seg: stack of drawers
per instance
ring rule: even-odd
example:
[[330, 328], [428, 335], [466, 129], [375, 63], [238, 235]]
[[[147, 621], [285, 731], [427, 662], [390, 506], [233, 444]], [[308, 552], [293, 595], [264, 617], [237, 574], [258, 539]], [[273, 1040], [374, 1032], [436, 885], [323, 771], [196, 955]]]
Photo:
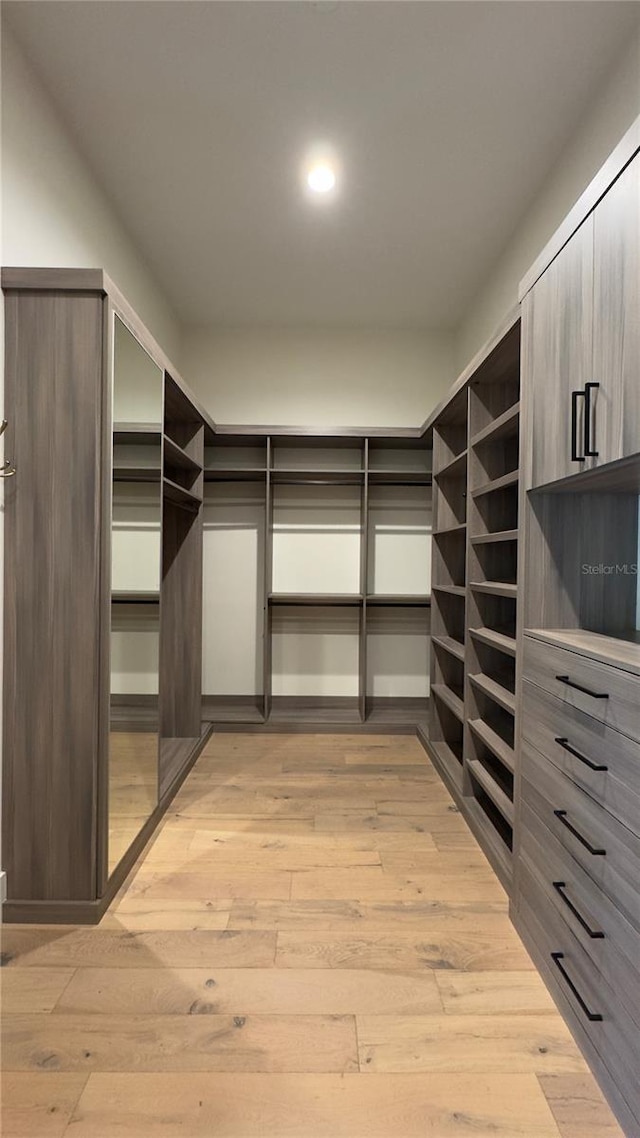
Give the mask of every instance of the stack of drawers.
[[640, 1136], [640, 675], [528, 635], [524, 637], [519, 850], [514, 917], [521, 934], [629, 1135]]

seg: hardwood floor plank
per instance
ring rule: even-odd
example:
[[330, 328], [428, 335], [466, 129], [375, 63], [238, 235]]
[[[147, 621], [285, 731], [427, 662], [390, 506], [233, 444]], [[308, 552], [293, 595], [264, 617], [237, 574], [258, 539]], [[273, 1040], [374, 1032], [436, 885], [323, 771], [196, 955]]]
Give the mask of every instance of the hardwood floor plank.
[[75, 1112], [68, 1138], [199, 1138], [317, 1138], [471, 1138], [559, 1138], [559, 1132], [536, 1079], [528, 1075], [505, 1076], [433, 1075], [429, 1077], [408, 1075], [301, 1075], [113, 1075], [92, 1075]]
[[155, 931], [131, 933], [121, 930], [85, 927], [79, 928], [60, 926], [5, 926], [3, 933], [4, 951], [9, 967], [125, 967], [130, 968], [167, 967], [268, 967], [273, 963], [276, 945], [276, 934], [268, 931]]
[[292, 875], [289, 871], [256, 872], [249, 869], [236, 870], [226, 867], [218, 873], [211, 869], [193, 872], [189, 869], [170, 871], [149, 871], [143, 866], [133, 880], [129, 888], [129, 895], [150, 901], [206, 898], [212, 900], [253, 899], [257, 898], [286, 900], [291, 896]]
[[539, 1075], [539, 1082], [556, 1121], [562, 1138], [624, 1138], [624, 1134], [612, 1114], [594, 1078], [590, 1073], [582, 1074]]
[[118, 1071], [253, 1071], [303, 1073], [314, 1072], [349, 1072], [359, 1069], [354, 1016], [348, 1015], [313, 1016], [295, 1015], [234, 1016], [228, 1015], [68, 1015], [10, 1016], [3, 1025], [3, 1064], [6, 1071], [71, 1071], [75, 1072]]
[[358, 1016], [357, 1021], [361, 1070], [379, 1073], [438, 1072], [464, 1072], [480, 1074], [557, 1073], [583, 1073], [587, 1067], [567, 1027], [556, 1014], [535, 1016]]
[[229, 917], [229, 928], [243, 929], [256, 928], [290, 931], [343, 932], [370, 935], [374, 933], [389, 933], [390, 929], [419, 936], [427, 932], [432, 936], [438, 929], [453, 935], [464, 932], [485, 938], [497, 935], [502, 939], [511, 938], [514, 944], [520, 943], [508, 918], [506, 902], [446, 902], [424, 900], [392, 902], [333, 901], [326, 900], [266, 901], [234, 902]]
[[413, 873], [404, 875], [384, 873], [377, 866], [350, 870], [303, 870], [292, 875], [291, 899], [347, 899], [355, 897], [361, 900], [418, 900], [421, 896], [431, 900], [500, 901], [504, 896], [504, 892], [493, 872], [482, 867], [478, 868], [463, 866], [448, 872], [435, 868], [432, 873]]
[[362, 970], [336, 970], [326, 973], [319, 984], [317, 970], [271, 969], [108, 969], [80, 968], [55, 1007], [55, 1014], [210, 1015], [214, 1014], [249, 1015], [347, 1015], [357, 1013], [430, 1013], [443, 1011], [434, 973]]
[[42, 968], [36, 969], [2, 968], [0, 972], [0, 1006], [4, 1015], [19, 1013], [47, 1013], [51, 1011], [69, 983], [74, 973], [73, 969], [65, 968]]
[[531, 969], [527, 971], [510, 971], [458, 972], [454, 971], [435, 973], [445, 1012], [457, 1015], [492, 1015], [552, 1014], [556, 1008], [538, 972]]
[[460, 933], [437, 930], [430, 935], [428, 927], [415, 936], [389, 933], [357, 936], [351, 933], [279, 932], [276, 962], [277, 967], [310, 968], [361, 968], [415, 970], [425, 969], [492, 970], [502, 967], [512, 970], [534, 968], [519, 939], [505, 924], [504, 936], [481, 937], [477, 932]]
[[5, 1072], [2, 1078], [2, 1096], [0, 1110], [0, 1128], [3, 1138], [62, 1138], [75, 1107], [87, 1082], [87, 1074], [76, 1074], [48, 1072], [46, 1077], [34, 1078], [33, 1073]]
[[443, 812], [428, 813], [425, 809], [415, 815], [410, 816], [406, 813], [382, 814], [374, 810], [354, 810], [348, 814], [326, 809], [316, 814], [314, 823], [316, 831], [325, 832], [389, 832], [426, 833], [434, 835], [441, 833], [468, 833], [468, 827], [457, 810], [448, 808]]

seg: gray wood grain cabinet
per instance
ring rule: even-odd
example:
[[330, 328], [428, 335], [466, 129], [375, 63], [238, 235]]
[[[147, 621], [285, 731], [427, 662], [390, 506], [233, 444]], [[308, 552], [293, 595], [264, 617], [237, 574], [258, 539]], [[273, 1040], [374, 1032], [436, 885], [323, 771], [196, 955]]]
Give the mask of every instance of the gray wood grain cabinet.
[[640, 343], [640, 156], [635, 157], [581, 224], [523, 299], [523, 389], [529, 393], [532, 444], [525, 474], [525, 487], [529, 490], [636, 454], [640, 448], [640, 378], [637, 371]]
[[[8, 898], [2, 914], [7, 921], [89, 922], [98, 920], [154, 829], [210, 730], [201, 721], [200, 634], [202, 619], [202, 473], [204, 436], [214, 429], [126, 301], [101, 270], [3, 269], [5, 307], [7, 443], [17, 471], [5, 488], [5, 657], [3, 705], [3, 867], [7, 872]], [[161, 643], [153, 694], [132, 692], [126, 666], [117, 667], [119, 650], [133, 628], [158, 623]], [[143, 520], [152, 542], [123, 549], [122, 536], [149, 498], [149, 489], [157, 495], [156, 521]], [[142, 756], [149, 769], [149, 795], [132, 828], [131, 795], [141, 780], [126, 765]], [[155, 386], [154, 423], [141, 422], [140, 409], [147, 382]], [[126, 383], [117, 392], [115, 378], [124, 369]], [[155, 572], [155, 584], [140, 577]], [[117, 577], [131, 571], [129, 584]]]

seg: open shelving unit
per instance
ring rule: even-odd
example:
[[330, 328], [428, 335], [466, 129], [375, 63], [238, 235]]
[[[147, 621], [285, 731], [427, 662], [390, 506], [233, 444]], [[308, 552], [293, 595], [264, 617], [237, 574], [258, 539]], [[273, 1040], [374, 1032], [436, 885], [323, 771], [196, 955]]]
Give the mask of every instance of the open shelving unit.
[[520, 325], [515, 317], [506, 331], [468, 373], [433, 424], [434, 511], [432, 593], [431, 706], [429, 732], [420, 735], [505, 885], [510, 887], [514, 818], [514, 749], [516, 706], [516, 637], [518, 622], [518, 506], [520, 467]]
[[[342, 434], [221, 428], [204, 450], [205, 625], [204, 630], [204, 713], [218, 728], [276, 729], [279, 724], [306, 730], [318, 727], [412, 730], [428, 715], [428, 644], [430, 616], [431, 440], [414, 431], [372, 436], [357, 432]], [[224, 565], [234, 564], [236, 573], [225, 575]], [[221, 638], [230, 647], [220, 654]]]

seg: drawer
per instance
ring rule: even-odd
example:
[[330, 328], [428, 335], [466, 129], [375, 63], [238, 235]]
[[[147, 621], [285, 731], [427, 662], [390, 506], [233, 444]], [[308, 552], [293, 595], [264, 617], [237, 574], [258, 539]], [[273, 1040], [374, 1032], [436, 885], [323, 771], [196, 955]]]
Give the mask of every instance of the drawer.
[[545, 894], [548, 906], [555, 909], [614, 991], [624, 991], [629, 1013], [640, 1029], [640, 934], [572, 856], [551, 833], [537, 815], [524, 805], [521, 814], [520, 852], [530, 871], [528, 876], [521, 874], [518, 879], [518, 895], [527, 899], [526, 883], [532, 873]]
[[550, 906], [525, 860], [521, 868], [527, 899], [522, 898], [519, 907], [519, 922], [526, 927], [528, 937], [533, 941], [532, 954], [549, 984], [553, 995], [557, 996], [570, 1025], [575, 1023], [587, 1037], [609, 1071], [632, 1109], [638, 1112], [638, 1071], [640, 1067], [640, 1032], [625, 1008], [624, 995], [611, 989], [564, 922]]
[[640, 835], [640, 744], [538, 687], [526, 680], [523, 685], [522, 730], [525, 738], [570, 778], [635, 833]]
[[581, 655], [575, 652], [526, 636], [524, 640], [523, 677], [555, 696], [565, 704], [586, 714], [635, 740], [640, 742], [640, 676]]
[[524, 739], [521, 752], [522, 776], [521, 790], [522, 802], [538, 815], [552, 833], [623, 913], [631, 924], [640, 930], [640, 838], [605, 811]]

